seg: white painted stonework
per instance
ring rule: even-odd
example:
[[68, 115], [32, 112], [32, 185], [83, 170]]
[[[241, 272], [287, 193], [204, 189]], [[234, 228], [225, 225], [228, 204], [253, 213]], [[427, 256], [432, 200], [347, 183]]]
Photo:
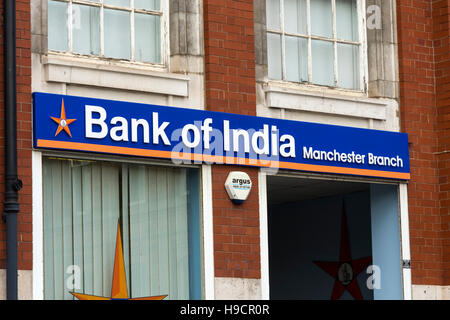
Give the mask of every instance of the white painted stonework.
[[338, 89], [320, 88], [316, 86], [311, 86], [271, 81], [266, 84], [257, 83], [257, 116], [327, 124], [391, 131], [396, 132], [400, 130], [399, 121], [399, 107], [396, 99], [376, 98], [368, 98], [364, 93], [346, 91]]
[[50, 82], [63, 83], [77, 85], [90, 86], [144, 92], [151, 92], [170, 95], [188, 97], [188, 89], [189, 77], [184, 75], [165, 72], [158, 72], [137, 64], [132, 65], [128, 64], [112, 63], [108, 63], [99, 59], [79, 57], [74, 58], [62, 55], [47, 55], [42, 58], [43, 66], [45, 70], [45, 81]]
[[234, 278], [220, 277], [215, 277], [215, 300], [261, 300], [261, 279]]
[[109, 62], [94, 58], [72, 57], [61, 54], [54, 54], [42, 55], [32, 52], [32, 91], [114, 100], [197, 109], [204, 109], [204, 88], [202, 58], [198, 57], [182, 60], [176, 59], [176, 63], [171, 70], [175, 68], [183, 68], [182, 63], [192, 63], [188, 72], [170, 72], [150, 66], [114, 61]]
[[[32, 270], [18, 270], [18, 300], [33, 300], [33, 294], [32, 290], [33, 286], [32, 279]], [[6, 300], [6, 270], [2, 269], [0, 272], [0, 300]]]
[[[274, 108], [282, 108], [303, 111], [316, 112], [326, 114], [333, 114], [351, 117], [379, 120], [386, 120], [387, 115], [386, 110], [386, 103], [375, 99], [362, 98], [332, 94], [328, 95], [312, 92], [299, 92], [292, 90], [270, 86], [266, 88], [267, 102], [269, 107]], [[364, 104], [364, 108], [360, 107]]]
[[424, 285], [412, 285], [412, 296], [413, 300], [450, 300], [450, 286], [444, 286]]

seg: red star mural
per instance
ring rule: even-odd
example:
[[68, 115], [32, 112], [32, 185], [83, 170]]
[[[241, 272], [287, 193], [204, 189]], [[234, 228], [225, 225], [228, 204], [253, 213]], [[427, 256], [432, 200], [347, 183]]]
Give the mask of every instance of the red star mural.
[[347, 222], [346, 218], [344, 205], [343, 204], [341, 223], [341, 230], [340, 253], [339, 261], [328, 262], [318, 261], [313, 262], [336, 280], [335, 281], [331, 297], [331, 300], [338, 300], [346, 290], [357, 300], [362, 300], [363, 297], [356, 277], [372, 263], [372, 257], [368, 257], [352, 260], [350, 250], [350, 245]]
[[55, 135], [56, 137], [63, 129], [71, 138], [72, 136], [69, 127], [69, 125], [75, 121], [77, 120], [75, 119], [66, 119], [66, 115], [65, 111], [64, 100], [62, 100], [61, 113], [60, 118], [52, 117], [50, 118], [58, 124], [58, 127], [56, 132]]

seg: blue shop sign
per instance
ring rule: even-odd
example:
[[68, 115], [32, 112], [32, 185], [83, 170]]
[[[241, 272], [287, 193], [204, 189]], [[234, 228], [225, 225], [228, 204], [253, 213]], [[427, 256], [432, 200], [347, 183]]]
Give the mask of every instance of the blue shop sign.
[[257, 167], [387, 178], [406, 180], [410, 179], [408, 140], [407, 134], [400, 133], [277, 119], [136, 103], [43, 93], [33, 93], [34, 148], [78, 151], [170, 159], [175, 163], [210, 163], [253, 166]]

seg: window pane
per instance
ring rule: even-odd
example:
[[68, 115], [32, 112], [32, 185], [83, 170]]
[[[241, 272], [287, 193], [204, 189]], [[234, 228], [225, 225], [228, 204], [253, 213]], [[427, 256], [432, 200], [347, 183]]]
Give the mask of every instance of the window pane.
[[96, 55], [100, 55], [100, 8], [88, 6], [79, 5], [73, 4], [73, 50], [75, 53]]
[[306, 0], [285, 0], [284, 5], [284, 16], [285, 30], [286, 32], [303, 34], [306, 35], [307, 33], [307, 13]]
[[144, 9], [158, 11], [160, 10], [160, 0], [135, 0], [134, 3], [134, 7], [138, 9]]
[[332, 7], [331, 0], [310, 0], [311, 12], [311, 34], [313, 35], [326, 37], [331, 38], [333, 34], [332, 21]]
[[286, 43], [285, 47], [286, 49], [286, 80], [297, 82], [308, 81], [308, 40], [303, 38], [291, 37], [287, 36], [285, 39]]
[[185, 169], [159, 168], [154, 168], [142, 166], [129, 166], [130, 187], [130, 232], [131, 260], [132, 294], [135, 298], [169, 293], [168, 300], [177, 299], [189, 299], [189, 275], [187, 203], [187, 178]]
[[336, 0], [336, 15], [337, 37], [340, 39], [350, 40], [355, 41], [359, 41], [358, 31], [357, 14], [357, 4], [356, 0]]
[[135, 13], [135, 59], [138, 61], [158, 63], [161, 63], [161, 55], [160, 26], [161, 24], [159, 16], [151, 15], [141, 14]]
[[[73, 299], [70, 291], [84, 291], [88, 294], [109, 297], [111, 293], [116, 229], [120, 213], [119, 196], [119, 171], [117, 166], [105, 163], [92, 163], [43, 159], [43, 215], [44, 237], [44, 299]], [[80, 281], [76, 284], [82, 288], [74, 288], [68, 287], [67, 270], [74, 266], [79, 269]]]
[[68, 51], [68, 34], [67, 23], [68, 19], [67, 12], [67, 3], [52, 1], [48, 0], [48, 48], [52, 50], [63, 51]]
[[122, 59], [131, 59], [131, 45], [130, 16], [130, 12], [116, 10], [104, 9], [104, 47], [106, 57]]
[[266, 0], [266, 13], [267, 27], [268, 29], [281, 30], [280, 21], [280, 0]]
[[104, 4], [108, 4], [118, 6], [130, 7], [130, 0], [104, 0]]
[[341, 87], [351, 89], [360, 89], [360, 81], [359, 58], [359, 46], [355, 45], [351, 45], [338, 43], [337, 47], [338, 55], [338, 86]]
[[[43, 158], [44, 299], [74, 299], [71, 292], [110, 298], [111, 294], [118, 223], [121, 229], [128, 298], [136, 298], [167, 294], [167, 299], [201, 299], [200, 200], [198, 170], [182, 168], [168, 168], [116, 163], [69, 160], [59, 160]], [[72, 272], [80, 277], [76, 283], [68, 281]]]
[[281, 36], [277, 34], [267, 33], [267, 37], [268, 59], [268, 72], [269, 78], [278, 80], [282, 80], [282, 75], [281, 40]]
[[312, 60], [312, 77], [313, 83], [317, 84], [322, 85], [334, 86], [334, 55], [333, 44], [332, 42], [316, 40], [311, 40]]

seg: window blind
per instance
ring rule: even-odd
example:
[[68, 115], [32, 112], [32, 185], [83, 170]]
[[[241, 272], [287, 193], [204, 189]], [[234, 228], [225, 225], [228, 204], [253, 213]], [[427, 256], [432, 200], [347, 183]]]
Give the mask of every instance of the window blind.
[[[190, 241], [193, 237], [189, 229], [198, 222], [189, 212], [191, 196], [198, 196], [198, 192], [189, 191], [189, 169], [156, 167], [139, 165], [67, 160], [44, 158], [43, 163], [44, 275], [44, 299], [72, 299], [71, 291], [93, 295], [109, 297], [111, 293], [117, 223], [121, 223], [128, 291], [130, 297], [141, 297], [168, 294], [167, 299], [190, 299], [190, 279], [200, 271], [192, 269], [193, 260], [198, 259], [191, 252], [198, 252], [198, 248], [193, 248], [199, 241]], [[69, 277], [74, 276], [66, 270], [76, 270], [80, 269], [79, 280], [79, 288], [70, 289]]]

